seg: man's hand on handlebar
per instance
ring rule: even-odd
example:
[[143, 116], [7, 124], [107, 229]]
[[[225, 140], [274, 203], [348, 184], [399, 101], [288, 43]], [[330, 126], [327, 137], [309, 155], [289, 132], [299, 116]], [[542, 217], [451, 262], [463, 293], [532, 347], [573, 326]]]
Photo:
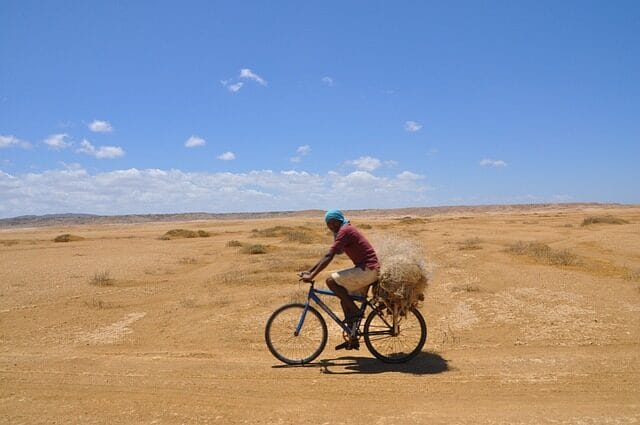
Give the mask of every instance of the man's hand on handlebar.
[[307, 271], [303, 271], [303, 272], [298, 273], [298, 275], [302, 281], [309, 283], [313, 282], [312, 274]]

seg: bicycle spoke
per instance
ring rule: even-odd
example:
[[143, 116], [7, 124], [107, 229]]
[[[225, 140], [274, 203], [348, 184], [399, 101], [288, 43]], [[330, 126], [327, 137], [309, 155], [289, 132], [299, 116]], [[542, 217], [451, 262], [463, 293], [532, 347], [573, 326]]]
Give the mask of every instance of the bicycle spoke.
[[396, 319], [396, 326], [394, 334], [393, 316], [387, 312], [371, 315], [367, 321], [365, 333], [365, 342], [374, 355], [382, 360], [395, 362], [404, 361], [416, 355], [422, 347], [426, 334], [426, 328], [421, 318], [413, 310], [409, 310], [406, 315]]
[[292, 304], [283, 307], [275, 312], [268, 321], [265, 336], [270, 351], [279, 359], [290, 364], [298, 364], [310, 361], [320, 353], [326, 343], [327, 332], [325, 323], [317, 312], [309, 307], [298, 335], [295, 334], [305, 308], [303, 304]]

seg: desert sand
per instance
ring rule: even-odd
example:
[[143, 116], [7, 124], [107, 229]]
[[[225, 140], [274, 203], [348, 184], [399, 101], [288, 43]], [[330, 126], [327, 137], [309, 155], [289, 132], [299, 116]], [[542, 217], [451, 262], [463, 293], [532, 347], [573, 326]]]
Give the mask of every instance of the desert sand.
[[[500, 210], [450, 210], [422, 216], [421, 211], [365, 211], [349, 216], [372, 239], [390, 233], [422, 243], [434, 272], [422, 309], [429, 331], [423, 353], [405, 365], [379, 363], [363, 346], [359, 351], [334, 351], [333, 346], [342, 340], [338, 328], [328, 321], [330, 342], [315, 363], [302, 367], [286, 367], [271, 356], [264, 342], [264, 325], [271, 312], [284, 303], [303, 298], [307, 285], [298, 282], [295, 273], [312, 265], [332, 242], [319, 214], [310, 213], [271, 218], [202, 220], [183, 222], [85, 224], [0, 229], [0, 422], [16, 424], [193, 424], [629, 424], [640, 423], [640, 206], [530, 206]], [[210, 237], [160, 239], [170, 229], [204, 230]], [[600, 223], [581, 225], [585, 217], [610, 216], [627, 221], [622, 224]], [[54, 237], [69, 233], [82, 239], [54, 243]], [[548, 250], [528, 250], [528, 242], [547, 244]], [[328, 268], [349, 266], [348, 259], [340, 258]]]

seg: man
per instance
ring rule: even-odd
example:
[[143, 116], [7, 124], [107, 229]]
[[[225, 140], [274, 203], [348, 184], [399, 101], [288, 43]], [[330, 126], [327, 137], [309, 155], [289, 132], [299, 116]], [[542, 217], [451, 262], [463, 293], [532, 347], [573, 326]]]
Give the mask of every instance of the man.
[[[336, 254], [346, 253], [353, 263], [355, 267], [331, 273], [326, 280], [326, 284], [339, 298], [345, 317], [345, 323], [351, 326], [361, 318], [359, 310], [348, 293], [358, 293], [373, 283], [378, 279], [379, 264], [377, 256], [373, 247], [360, 231], [348, 221], [340, 210], [335, 209], [327, 211], [325, 215], [326, 226], [334, 233], [334, 242], [329, 251], [318, 263], [309, 270], [300, 274], [301, 280], [310, 281], [330, 264]], [[335, 349], [358, 349], [359, 347], [357, 339], [338, 345]]]

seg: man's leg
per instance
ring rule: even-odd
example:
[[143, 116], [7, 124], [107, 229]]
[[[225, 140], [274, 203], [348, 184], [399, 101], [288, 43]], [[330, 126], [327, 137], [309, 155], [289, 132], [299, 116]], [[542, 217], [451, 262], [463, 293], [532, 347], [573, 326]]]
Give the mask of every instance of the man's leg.
[[335, 282], [333, 278], [329, 277], [326, 281], [327, 286], [339, 297], [342, 308], [345, 315], [345, 319], [351, 318], [357, 315], [360, 312], [354, 302], [349, 295], [346, 289]]

